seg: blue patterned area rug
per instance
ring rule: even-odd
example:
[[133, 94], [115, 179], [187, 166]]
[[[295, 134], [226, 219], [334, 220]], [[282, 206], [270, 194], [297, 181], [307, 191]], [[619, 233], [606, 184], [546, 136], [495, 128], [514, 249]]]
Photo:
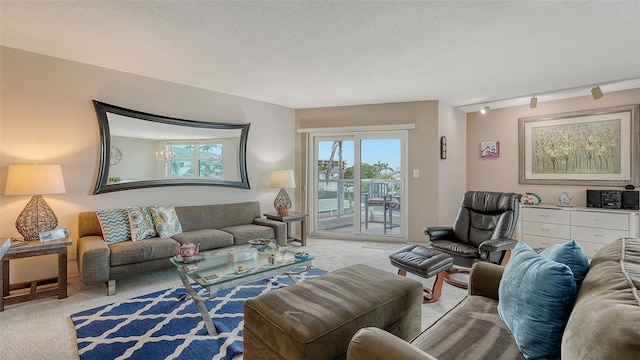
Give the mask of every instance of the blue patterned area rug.
[[[201, 316], [193, 300], [179, 300], [187, 291], [182, 287], [168, 289], [116, 303], [76, 313], [71, 316], [76, 332], [78, 349], [81, 360], [100, 359], [230, 359], [243, 352], [243, 322], [244, 300], [291, 284], [291, 280], [284, 275], [272, 278], [258, 281], [219, 292], [216, 297], [206, 303], [218, 335], [214, 337], [209, 336]], [[313, 268], [308, 272], [298, 276], [300, 282], [326, 273], [323, 269]], [[206, 294], [205, 290], [194, 285], [199, 294]]]

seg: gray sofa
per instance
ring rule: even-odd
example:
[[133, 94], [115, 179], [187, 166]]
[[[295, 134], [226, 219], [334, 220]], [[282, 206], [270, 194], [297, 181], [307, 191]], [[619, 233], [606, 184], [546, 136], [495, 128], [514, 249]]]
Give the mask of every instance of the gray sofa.
[[126, 241], [108, 245], [104, 240], [96, 212], [84, 212], [79, 214], [79, 223], [77, 247], [77, 257], [79, 272], [84, 285], [103, 283], [108, 285], [109, 295], [115, 294], [116, 280], [131, 277], [141, 273], [173, 267], [168, 258], [176, 254], [175, 245], [188, 242], [199, 244], [201, 251], [248, 243], [251, 239], [265, 238], [274, 240], [279, 244], [286, 244], [287, 228], [285, 223], [261, 218], [260, 206], [258, 202], [174, 207], [184, 231], [170, 238], [153, 238], [135, 241]]
[[[587, 274], [581, 286], [562, 337], [561, 356], [562, 360], [625, 360], [640, 359], [640, 238], [617, 239], [603, 247], [592, 260]], [[353, 360], [400, 359], [406, 360], [421, 359], [524, 359], [507, 327], [497, 313], [498, 287], [503, 271], [501, 266], [485, 263], [475, 263], [472, 269], [468, 297], [410, 342], [405, 341], [377, 328], [364, 328], [354, 335], [349, 346], [347, 358]]]

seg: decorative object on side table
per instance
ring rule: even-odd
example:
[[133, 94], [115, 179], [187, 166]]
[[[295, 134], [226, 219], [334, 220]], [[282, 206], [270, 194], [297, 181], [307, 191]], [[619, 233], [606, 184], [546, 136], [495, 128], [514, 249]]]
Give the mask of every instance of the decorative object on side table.
[[572, 206], [571, 203], [571, 199], [572, 201], [570, 194], [567, 192], [562, 192], [560, 196], [559, 197], [559, 206], [567, 207]]
[[280, 190], [276, 197], [274, 201], [274, 207], [278, 214], [283, 217], [289, 215], [289, 211], [291, 207], [291, 201], [285, 189], [286, 188], [295, 188], [295, 182], [293, 170], [274, 170], [271, 174], [271, 188], [280, 188]]
[[52, 230], [56, 228], [58, 221], [54, 213], [47, 203], [43, 199], [42, 195], [49, 194], [58, 194], [65, 193], [66, 191], [60, 165], [48, 164], [14, 164], [9, 166], [5, 191], [5, 195], [34, 195], [16, 220], [16, 227], [19, 233], [27, 240], [39, 240], [39, 232]]

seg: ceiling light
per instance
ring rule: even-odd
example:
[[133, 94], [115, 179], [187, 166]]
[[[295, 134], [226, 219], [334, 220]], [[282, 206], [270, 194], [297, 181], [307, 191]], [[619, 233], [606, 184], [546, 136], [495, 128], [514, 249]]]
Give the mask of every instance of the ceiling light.
[[536, 98], [535, 96], [531, 98], [530, 103], [530, 108], [536, 108], [537, 106], [537, 96]]
[[599, 99], [603, 97], [603, 94], [599, 86], [598, 86], [591, 88], [591, 92], [594, 99]]
[[481, 114], [486, 114], [490, 109], [491, 108], [487, 105], [485, 105], [480, 111]]

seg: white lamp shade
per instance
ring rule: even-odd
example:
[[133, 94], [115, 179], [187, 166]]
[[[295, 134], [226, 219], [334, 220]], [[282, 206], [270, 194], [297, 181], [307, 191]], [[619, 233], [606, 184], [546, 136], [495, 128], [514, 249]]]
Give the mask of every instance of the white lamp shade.
[[274, 170], [271, 174], [271, 188], [295, 188], [295, 183], [294, 174], [293, 170]]
[[61, 165], [49, 164], [15, 164], [9, 166], [5, 191], [5, 195], [31, 195], [60, 194], [66, 192], [61, 167]]

